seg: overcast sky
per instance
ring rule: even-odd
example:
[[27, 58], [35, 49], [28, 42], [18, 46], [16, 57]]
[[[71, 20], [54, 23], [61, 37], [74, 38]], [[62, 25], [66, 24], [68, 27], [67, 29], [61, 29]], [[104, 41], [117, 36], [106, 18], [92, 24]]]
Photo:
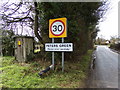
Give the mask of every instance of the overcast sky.
[[101, 36], [105, 38], [106, 39], [110, 39], [110, 36], [114, 36], [118, 35], [118, 3], [120, 0], [108, 0], [110, 1], [110, 5], [109, 5], [111, 9], [108, 10], [105, 16], [106, 20], [105, 18], [105, 21], [99, 23], [100, 32], [98, 33], [98, 37], [102, 37]]

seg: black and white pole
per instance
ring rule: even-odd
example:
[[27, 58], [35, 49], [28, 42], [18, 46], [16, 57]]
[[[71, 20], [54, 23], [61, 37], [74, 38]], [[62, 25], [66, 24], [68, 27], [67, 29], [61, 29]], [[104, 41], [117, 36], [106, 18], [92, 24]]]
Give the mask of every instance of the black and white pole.
[[[52, 59], [53, 71], [54, 69], [54, 52], [52, 52]], [[52, 38], [52, 43], [54, 43], [54, 38]]]
[[[64, 52], [62, 52], [62, 72], [64, 72]], [[64, 38], [62, 38], [62, 43], [64, 43]]]

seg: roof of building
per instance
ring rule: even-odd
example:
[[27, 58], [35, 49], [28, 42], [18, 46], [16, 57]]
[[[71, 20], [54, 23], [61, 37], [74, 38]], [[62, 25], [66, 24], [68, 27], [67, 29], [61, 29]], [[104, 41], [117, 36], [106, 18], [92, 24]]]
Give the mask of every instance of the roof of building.
[[29, 36], [15, 36], [12, 38], [33, 38], [35, 37]]

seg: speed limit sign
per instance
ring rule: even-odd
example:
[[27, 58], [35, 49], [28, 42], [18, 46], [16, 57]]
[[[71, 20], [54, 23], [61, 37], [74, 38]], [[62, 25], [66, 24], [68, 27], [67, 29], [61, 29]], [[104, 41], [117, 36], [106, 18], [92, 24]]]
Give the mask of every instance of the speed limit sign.
[[66, 25], [67, 19], [65, 18], [59, 18], [57, 19], [50, 19], [49, 22], [49, 37], [52, 38], [58, 38], [67, 37], [67, 23]]

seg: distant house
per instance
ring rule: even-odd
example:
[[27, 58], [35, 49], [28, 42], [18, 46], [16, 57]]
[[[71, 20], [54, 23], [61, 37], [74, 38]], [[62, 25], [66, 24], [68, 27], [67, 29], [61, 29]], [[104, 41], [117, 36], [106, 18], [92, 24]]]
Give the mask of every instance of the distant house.
[[115, 41], [115, 44], [119, 44], [120, 42], [120, 41]]
[[111, 42], [108, 40], [104, 43], [109, 44]]
[[120, 40], [118, 39], [113, 39], [115, 40], [110, 40], [111, 44], [119, 44], [120, 42]]

